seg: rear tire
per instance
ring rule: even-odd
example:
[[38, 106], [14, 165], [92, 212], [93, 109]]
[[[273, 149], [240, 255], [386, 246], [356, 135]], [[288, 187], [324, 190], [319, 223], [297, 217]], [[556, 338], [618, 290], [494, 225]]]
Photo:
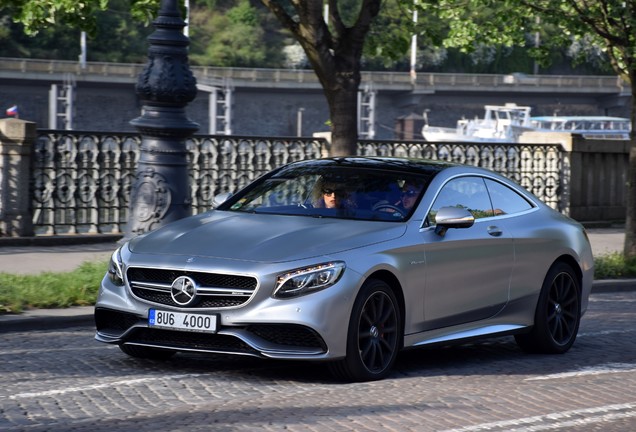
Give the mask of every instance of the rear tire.
[[544, 281], [536, 309], [534, 325], [530, 333], [517, 335], [515, 337], [517, 343], [524, 351], [532, 353], [561, 354], [568, 351], [575, 341], [579, 329], [581, 314], [581, 290], [579, 281], [571, 267], [564, 263], [556, 263], [550, 269]]
[[167, 360], [173, 356], [176, 352], [171, 350], [167, 350], [148, 347], [132, 345], [119, 345], [120, 350], [126, 354], [132, 357], [144, 359], [157, 360], [163, 361]]
[[346, 358], [329, 364], [331, 371], [337, 378], [348, 381], [370, 381], [385, 378], [389, 373], [396, 359], [401, 343], [402, 336], [400, 310], [396, 297], [388, 285], [381, 280], [369, 279], [363, 285], [354, 304], [348, 328]]

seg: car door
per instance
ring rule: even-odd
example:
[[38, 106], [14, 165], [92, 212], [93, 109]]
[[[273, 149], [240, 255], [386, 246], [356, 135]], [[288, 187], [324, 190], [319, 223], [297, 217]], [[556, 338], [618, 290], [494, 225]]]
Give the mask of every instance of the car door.
[[[508, 301], [511, 273], [514, 262], [514, 253], [512, 237], [505, 227], [505, 219], [496, 216], [492, 206], [484, 180], [478, 176], [465, 176], [452, 179], [441, 188], [429, 212], [429, 228], [423, 230], [426, 264], [424, 310], [425, 330], [450, 326], [479, 320], [491, 317], [501, 310]], [[475, 223], [469, 228], [449, 228], [442, 236], [436, 233], [434, 227], [434, 216], [440, 207], [464, 207], [474, 215]]]

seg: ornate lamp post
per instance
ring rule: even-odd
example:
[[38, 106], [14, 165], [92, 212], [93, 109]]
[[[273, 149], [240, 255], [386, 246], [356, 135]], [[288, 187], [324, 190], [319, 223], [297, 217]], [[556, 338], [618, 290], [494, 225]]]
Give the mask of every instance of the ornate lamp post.
[[200, 127], [186, 117], [185, 108], [195, 97], [197, 92], [196, 81], [188, 65], [188, 52], [189, 38], [182, 33], [185, 24], [179, 12], [176, 0], [161, 0], [159, 16], [153, 23], [156, 30], [149, 37], [148, 61], [138, 79], [136, 91], [143, 104], [142, 115], [130, 122], [142, 135], [140, 158], [131, 191], [130, 214], [125, 238], [131, 238], [191, 214], [191, 202], [186, 144], [186, 139]]

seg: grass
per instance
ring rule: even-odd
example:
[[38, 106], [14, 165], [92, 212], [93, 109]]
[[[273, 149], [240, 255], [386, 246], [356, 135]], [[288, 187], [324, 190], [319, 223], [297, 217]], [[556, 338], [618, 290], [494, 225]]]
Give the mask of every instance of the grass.
[[[89, 306], [95, 303], [100, 283], [107, 269], [108, 263], [104, 262], [85, 262], [77, 269], [71, 272], [46, 272], [34, 275], [19, 275], [7, 273], [0, 273], [0, 313], [20, 313], [26, 309], [43, 308], [64, 308], [74, 306]], [[626, 260], [623, 254], [618, 252], [613, 252], [595, 258], [595, 279], [612, 279], [636, 277], [636, 259]]]
[[100, 283], [108, 267], [108, 261], [103, 262], [86, 262], [72, 272], [45, 272], [34, 275], [19, 275], [7, 273], [0, 273], [0, 313], [20, 313], [26, 309], [41, 308], [64, 308], [74, 306], [89, 306], [95, 303]]

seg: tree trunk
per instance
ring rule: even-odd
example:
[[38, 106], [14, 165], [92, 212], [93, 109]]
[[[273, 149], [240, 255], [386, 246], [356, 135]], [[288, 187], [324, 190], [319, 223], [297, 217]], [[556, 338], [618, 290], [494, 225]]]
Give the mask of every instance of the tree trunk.
[[626, 258], [636, 258], [636, 69], [630, 71], [631, 93], [632, 91], [631, 106], [631, 122], [632, 128], [630, 134], [630, 144], [629, 161], [627, 181], [626, 218], [625, 233], [624, 254]]
[[329, 88], [325, 88], [325, 93], [329, 107], [330, 117], [332, 128], [331, 149], [330, 156], [346, 156], [355, 155], [357, 151], [358, 126], [357, 123], [357, 102], [360, 77], [359, 73], [351, 72], [337, 72], [336, 86]]

